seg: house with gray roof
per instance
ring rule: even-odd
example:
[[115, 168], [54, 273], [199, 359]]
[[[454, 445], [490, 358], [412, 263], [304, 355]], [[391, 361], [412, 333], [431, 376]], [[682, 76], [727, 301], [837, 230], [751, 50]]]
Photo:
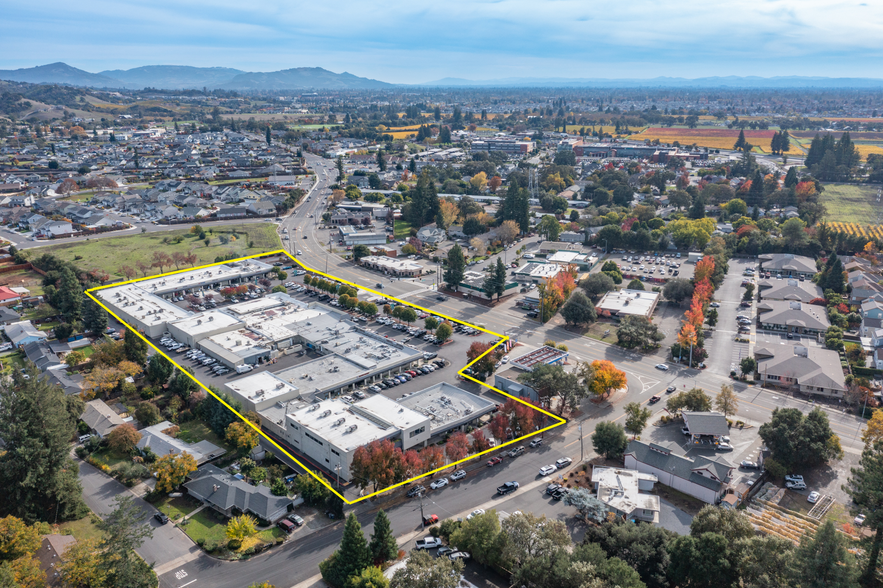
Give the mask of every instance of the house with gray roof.
[[758, 289], [761, 300], [776, 300], [806, 302], [807, 303], [814, 299], [823, 297], [823, 291], [818, 285], [809, 280], [789, 279], [766, 279], [758, 281]]
[[235, 511], [252, 514], [262, 520], [273, 523], [285, 516], [290, 508], [303, 500], [294, 502], [286, 496], [274, 496], [266, 485], [254, 486], [213, 465], [209, 464], [201, 467], [190, 476], [190, 480], [184, 484], [190, 495], [209, 505], [226, 516], [233, 516]]
[[206, 440], [195, 443], [188, 443], [175, 437], [177, 426], [168, 421], [164, 421], [141, 430], [142, 437], [137, 446], [140, 450], [148, 447], [158, 456], [170, 454], [177, 455], [183, 453], [189, 453], [196, 461], [197, 465], [201, 465], [226, 453], [225, 449], [219, 447]]
[[718, 504], [726, 491], [734, 466], [721, 456], [707, 457], [698, 455], [692, 458], [674, 454], [679, 447], [673, 443], [671, 447], [663, 444], [647, 443], [637, 440], [629, 441], [625, 454], [625, 468], [648, 474], [655, 475], [660, 483], [701, 500], [709, 504]]
[[89, 428], [92, 432], [102, 438], [106, 436], [115, 428], [125, 422], [121, 417], [102, 400], [96, 399], [86, 403], [84, 411], [80, 418]]
[[762, 346], [756, 347], [754, 352], [757, 363], [757, 374], [763, 384], [786, 389], [797, 390], [801, 393], [840, 398], [847, 389], [839, 355], [836, 351], [799, 345], [772, 345], [767, 347]]
[[808, 257], [787, 253], [774, 253], [772, 254], [765, 254], [758, 257], [762, 271], [784, 276], [793, 277], [803, 276], [809, 278], [815, 275], [818, 271], [814, 260]]
[[48, 339], [48, 335], [44, 332], [39, 330], [29, 321], [20, 321], [7, 325], [4, 329], [5, 334], [16, 347], [40, 340], [44, 340]]
[[792, 333], [814, 334], [823, 333], [831, 326], [824, 306], [818, 306], [796, 301], [784, 301], [766, 300], [757, 304], [758, 321], [762, 329]]

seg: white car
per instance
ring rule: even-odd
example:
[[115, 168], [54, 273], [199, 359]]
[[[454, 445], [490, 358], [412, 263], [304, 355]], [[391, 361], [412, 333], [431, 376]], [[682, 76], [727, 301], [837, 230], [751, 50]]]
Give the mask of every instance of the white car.
[[526, 259], [531, 259], [535, 258], [535, 255], [530, 253], [525, 253], [522, 257]]
[[303, 255], [303, 252], [301, 250], [297, 250], [297, 254], [298, 256]]
[[447, 485], [448, 485], [449, 481], [447, 478], [442, 478], [437, 480], [430, 484], [431, 489], [437, 489], [442, 488]]
[[820, 493], [816, 491], [812, 491], [807, 497], [807, 501], [811, 503], [815, 503], [819, 500], [820, 496]]
[[785, 482], [798, 483], [796, 482], [803, 483], [804, 483], [804, 479], [802, 475], [796, 475], [790, 474], [792, 475], [786, 475], [784, 478]]
[[476, 509], [471, 513], [467, 516], [467, 520], [470, 520], [475, 517], [486, 513], [484, 509]]
[[508, 363], [509, 359], [509, 355], [504, 355], [501, 360], [502, 363], [504, 364]]
[[655, 368], [662, 371], [668, 371], [669, 367], [665, 364], [657, 364], [656, 363]]
[[547, 476], [555, 472], [557, 469], [555, 465], [548, 465], [541, 468], [540, 467], [539, 474], [541, 476]]
[[712, 302], [708, 305], [713, 308], [717, 308], [720, 307], [720, 304], [716, 302]]
[[453, 473], [450, 477], [451, 481], [457, 481], [466, 477], [466, 473], [465, 470], [460, 469]]
[[557, 460], [555, 465], [557, 469], [560, 469], [569, 465], [572, 463], [572, 458], [568, 457], [564, 457]]
[[867, 517], [863, 514], [858, 514], [854, 519], [854, 524], [857, 526], [861, 526], [864, 522], [866, 518]]

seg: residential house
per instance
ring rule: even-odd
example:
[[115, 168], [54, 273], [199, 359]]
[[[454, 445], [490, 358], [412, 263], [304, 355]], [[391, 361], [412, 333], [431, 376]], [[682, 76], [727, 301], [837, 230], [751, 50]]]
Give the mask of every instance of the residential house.
[[21, 346], [28, 360], [32, 363], [42, 372], [59, 367], [63, 365], [59, 356], [52, 348], [52, 346], [44, 339], [36, 341], [31, 341]]
[[446, 236], [445, 230], [438, 229], [434, 223], [433, 224], [425, 226], [418, 230], [416, 237], [424, 244], [435, 245], [445, 240]]
[[257, 216], [274, 216], [276, 213], [276, 207], [270, 202], [261, 200], [263, 201], [259, 201], [251, 202], [246, 209], [251, 213]]
[[0, 306], [0, 326], [6, 326], [13, 322], [18, 322], [21, 320], [21, 316], [16, 312], [12, 310], [6, 306]]
[[262, 521], [273, 523], [285, 516], [296, 504], [286, 496], [273, 496], [269, 487], [262, 485], [254, 486], [235, 476], [213, 465], [209, 464], [201, 467], [190, 476], [190, 480], [184, 484], [191, 496], [209, 505], [226, 516], [230, 517], [239, 512], [252, 514]]
[[48, 221], [41, 226], [35, 231], [35, 235], [39, 236], [52, 237], [70, 235], [74, 233], [73, 227], [71, 223], [66, 221]]
[[816, 347], [775, 345], [755, 348], [754, 354], [757, 361], [757, 376], [764, 385], [770, 385], [785, 389], [795, 390], [802, 393], [830, 397], [841, 397], [847, 389], [839, 355], [836, 351]]
[[625, 453], [624, 464], [627, 469], [636, 470], [642, 473], [656, 475], [658, 482], [709, 504], [718, 504], [725, 493], [735, 466], [720, 456], [709, 457], [697, 455], [692, 458], [675, 454], [681, 447], [676, 444], [647, 443], [637, 440], [631, 440], [628, 445]]
[[84, 411], [80, 418], [89, 428], [92, 433], [102, 438], [106, 437], [112, 430], [126, 421], [120, 416], [102, 400], [96, 399], [86, 403]]
[[214, 214], [218, 219], [235, 218], [241, 218], [247, 216], [248, 207], [243, 206], [237, 207], [231, 207], [221, 208]]
[[192, 219], [208, 217], [211, 213], [207, 210], [199, 206], [187, 206], [181, 209], [182, 218], [188, 219]]
[[39, 330], [29, 321], [20, 321], [8, 325], [4, 327], [4, 331], [7, 337], [16, 347], [28, 344], [29, 343], [48, 339], [48, 335], [44, 332]]
[[59, 588], [65, 585], [59, 571], [59, 567], [65, 552], [77, 542], [76, 538], [71, 535], [51, 534], [42, 536], [41, 546], [35, 555], [39, 563], [40, 570], [45, 573], [45, 586], [48, 588]]
[[224, 454], [227, 451], [206, 440], [195, 443], [188, 443], [175, 437], [178, 427], [167, 421], [159, 423], [141, 430], [142, 437], [137, 446], [140, 450], [148, 447], [158, 456], [173, 454], [189, 453], [196, 461], [198, 466]]
[[809, 280], [790, 279], [763, 279], [758, 282], [758, 288], [759, 294], [762, 300], [770, 300], [797, 301], [807, 303], [814, 299], [823, 297], [823, 291], [818, 285]]
[[852, 271], [847, 276], [847, 283], [851, 286], [851, 290], [848, 295], [848, 301], [850, 305], [859, 305], [865, 300], [872, 297], [883, 297], [883, 285], [878, 283], [879, 278], [861, 271]]
[[21, 293], [17, 292], [11, 288], [4, 286], [0, 286], [0, 305], [5, 306], [17, 303], [21, 299], [22, 295]]

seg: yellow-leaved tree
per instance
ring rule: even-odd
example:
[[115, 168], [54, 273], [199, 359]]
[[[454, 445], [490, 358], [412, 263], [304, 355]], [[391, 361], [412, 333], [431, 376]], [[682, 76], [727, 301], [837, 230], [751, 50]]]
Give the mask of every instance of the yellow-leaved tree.
[[154, 464], [154, 469], [157, 479], [156, 489], [161, 492], [171, 492], [185, 481], [187, 475], [197, 469], [196, 461], [191, 454], [185, 452], [180, 454], [169, 454], [161, 456]]

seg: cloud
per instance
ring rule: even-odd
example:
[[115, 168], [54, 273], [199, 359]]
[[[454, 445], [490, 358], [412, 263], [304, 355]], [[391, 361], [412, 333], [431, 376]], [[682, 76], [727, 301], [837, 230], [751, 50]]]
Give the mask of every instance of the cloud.
[[873, 75], [881, 53], [879, 40], [883, 27], [883, 10], [860, 4], [837, 4], [824, 0], [733, 0], [725, 4], [694, 0], [607, 2], [568, 0], [449, 0], [443, 3], [414, 0], [311, 2], [292, 3], [279, 0], [192, 0], [185, 3], [168, 0], [113, 2], [102, 0], [79, 3], [45, 0], [34, 3], [15, 3], [4, 8], [6, 26], [0, 44], [0, 67], [20, 67], [61, 60], [93, 71], [152, 64], [220, 65], [258, 71], [313, 65], [396, 82], [414, 82], [449, 76], [489, 79], [514, 76], [601, 77], [632, 77], [724, 75]]

